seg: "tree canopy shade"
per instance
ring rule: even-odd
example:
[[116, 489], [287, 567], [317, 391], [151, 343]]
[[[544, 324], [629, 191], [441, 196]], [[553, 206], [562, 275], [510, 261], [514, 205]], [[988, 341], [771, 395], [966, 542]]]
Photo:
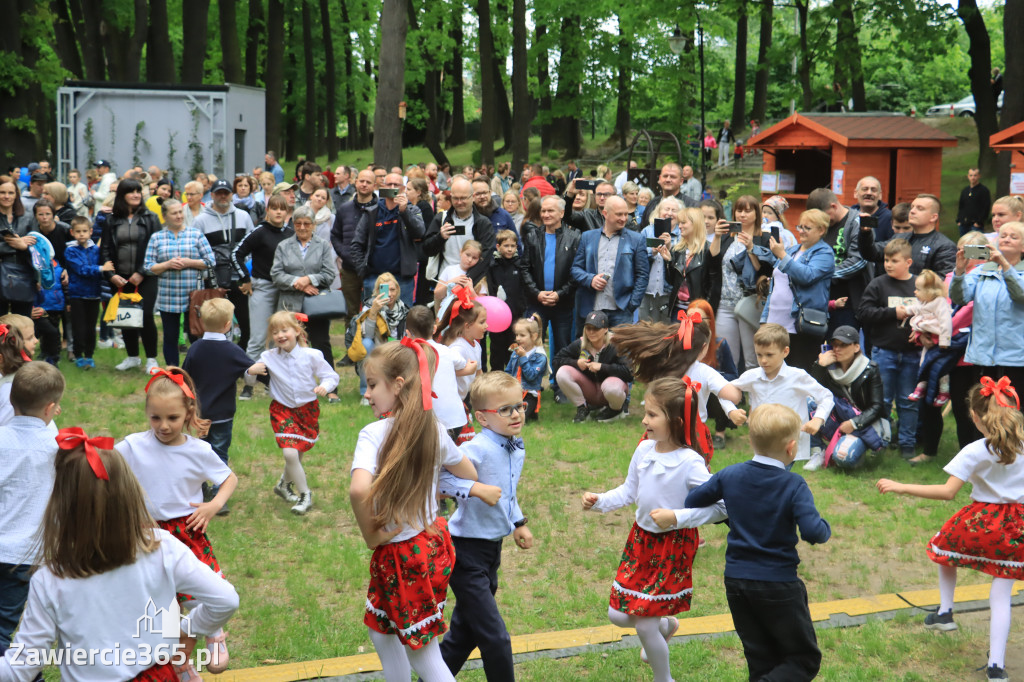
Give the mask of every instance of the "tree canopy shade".
[[[0, 98], [0, 133], [9, 162], [37, 158], [54, 148], [54, 92], [65, 78], [104, 81], [216, 84], [238, 82], [267, 88], [267, 145], [283, 157], [334, 154], [337, 150], [372, 147], [380, 162], [398, 163], [403, 146], [423, 144], [442, 162], [446, 145], [479, 139], [484, 163], [510, 150], [517, 165], [528, 161], [527, 137], [540, 132], [544, 153], [579, 156], [586, 136], [620, 149], [638, 127], [672, 131], [685, 141], [700, 137], [699, 65], [695, 12], [700, 11], [705, 46], [706, 122], [714, 130], [727, 118], [741, 139], [751, 116], [765, 124], [788, 114], [791, 99], [801, 111], [835, 109], [908, 111], [962, 98], [987, 87], [987, 65], [1005, 67], [1007, 91], [1002, 125], [1024, 117], [1020, 47], [1003, 39], [1004, 22], [1021, 35], [1021, 0], [990, 7], [963, 0], [954, 8], [937, 0], [833, 0], [829, 1], [719, 0], [674, 9], [646, 0], [627, 3], [599, 0], [315, 0], [0, 0], [8, 22], [0, 37], [0, 74], [5, 96]], [[997, 128], [994, 109], [978, 105], [978, 127]], [[686, 40], [680, 56], [672, 54], [667, 40], [677, 29]], [[407, 102], [405, 122], [398, 118], [398, 103]]]

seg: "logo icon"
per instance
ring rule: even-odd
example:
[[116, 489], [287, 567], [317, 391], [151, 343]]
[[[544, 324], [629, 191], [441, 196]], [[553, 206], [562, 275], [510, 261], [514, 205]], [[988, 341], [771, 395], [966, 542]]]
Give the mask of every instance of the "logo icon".
[[[172, 597], [170, 604], [167, 608], [157, 607], [152, 598], [147, 601], [144, 614], [138, 618], [134, 637], [139, 638], [144, 633], [156, 634], [165, 639], [178, 640], [183, 630], [181, 611], [176, 598]], [[186, 636], [192, 637], [191, 626], [191, 621], [184, 621], [184, 632]]]

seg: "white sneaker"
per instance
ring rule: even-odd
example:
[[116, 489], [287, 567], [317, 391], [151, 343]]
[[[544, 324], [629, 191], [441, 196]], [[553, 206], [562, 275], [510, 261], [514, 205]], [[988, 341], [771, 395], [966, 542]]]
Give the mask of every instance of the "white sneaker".
[[312, 492], [308, 491], [300, 494], [299, 501], [291, 509], [291, 513], [298, 515], [304, 515], [312, 508]]
[[823, 453], [819, 450], [811, 455], [811, 457], [803, 467], [803, 471], [817, 471], [822, 467], [824, 459]]
[[114, 339], [108, 339], [104, 340], [99, 338], [96, 343], [96, 347], [106, 349], [113, 348], [114, 344]]
[[160, 369], [159, 363], [156, 358], [147, 358], [145, 365], [144, 371], [148, 374], [153, 375], [156, 371]]
[[126, 371], [135, 368], [140, 367], [142, 363], [139, 357], [134, 357], [128, 356], [120, 363], [114, 366], [117, 371]]

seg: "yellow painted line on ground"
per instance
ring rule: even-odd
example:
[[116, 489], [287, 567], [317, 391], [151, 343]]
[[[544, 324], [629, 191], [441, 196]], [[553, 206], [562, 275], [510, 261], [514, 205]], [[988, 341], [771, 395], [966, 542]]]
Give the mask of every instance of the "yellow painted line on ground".
[[[323, 677], [331, 677], [380, 671], [380, 663], [375, 653], [228, 671], [221, 675], [203, 674], [203, 678], [211, 682], [292, 682]], [[512, 636], [512, 648], [514, 654], [563, 649], [618, 642], [624, 637], [635, 635], [635, 630], [620, 628], [609, 624], [604, 626]], [[813, 621], [825, 621], [835, 614], [844, 614], [854, 617], [910, 608], [905, 601], [895, 594], [884, 594], [871, 596], [809, 604]], [[681, 619], [678, 636], [728, 633], [734, 629], [730, 613]], [[956, 588], [955, 601], [960, 603], [987, 600], [989, 593], [989, 584], [981, 584]], [[933, 606], [939, 603], [938, 589], [900, 592], [907, 601], [917, 606]], [[1016, 582], [1013, 589], [1014, 596], [1024, 589], [1024, 582]], [[479, 658], [479, 651], [475, 649], [470, 658]]]

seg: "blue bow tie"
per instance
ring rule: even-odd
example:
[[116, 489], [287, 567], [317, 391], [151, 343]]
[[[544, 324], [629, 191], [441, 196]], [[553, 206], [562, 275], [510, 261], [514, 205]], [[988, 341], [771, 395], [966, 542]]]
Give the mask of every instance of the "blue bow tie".
[[515, 451], [515, 449], [525, 449], [524, 443], [521, 437], [508, 437], [503, 444], [507, 452], [511, 453]]

